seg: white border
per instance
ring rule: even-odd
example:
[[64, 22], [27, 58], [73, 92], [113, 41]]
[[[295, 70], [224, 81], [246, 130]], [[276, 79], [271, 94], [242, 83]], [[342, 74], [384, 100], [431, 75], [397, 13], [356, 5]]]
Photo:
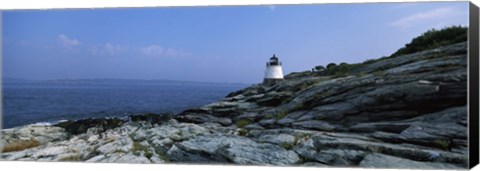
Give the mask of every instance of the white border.
[[[136, 7], [157, 7], [180, 6], [218, 6], [241, 5], [259, 5], [282, 4], [308, 4], [331, 3], [375, 3], [379, 0], [177, 0], [173, 1], [159, 0], [0, 0], [0, 10], [37, 9], [71, 9], [94, 8], [113, 8]], [[218, 171], [223, 171], [227, 170], [232, 171], [257, 170], [266, 171], [301, 170], [299, 171], [320, 170], [366, 170], [370, 171], [389, 170], [400, 170], [398, 169], [371, 169], [349, 168], [330, 168], [308, 167], [276, 167], [254, 166], [201, 165], [160, 164], [129, 164], [79, 163], [57, 162], [32, 162], [10, 161], [0, 161], [0, 167], [3, 170], [34, 170], [63, 171], [67, 170], [72, 171], [77, 171], [95, 170], [104, 171], [125, 171], [136, 170], [140, 171], [151, 170], [182, 170], [195, 171], [199, 170]], [[380, 2], [432, 2], [427, 0], [383, 0]], [[435, 0], [436, 2], [447, 1], [460, 1], [458, 0]], [[480, 4], [477, 0], [471, 0], [476, 4]], [[473, 170], [480, 170], [478, 166]], [[2, 53], [0, 45], [0, 56]], [[0, 24], [1, 22], [1, 12], [0, 14]], [[0, 98], [1, 96], [1, 90], [0, 88]], [[0, 68], [0, 75], [2, 74]]]
[[[325, 3], [367, 3], [378, 2], [378, 0], [177, 0], [173, 1], [161, 0], [0, 0], [0, 10], [23, 9], [60, 9], [83, 8], [91, 8], [136, 7], [184, 6], [203, 6], [238, 5], [259, 5], [282, 4], [302, 4]], [[426, 0], [383, 0], [380, 2], [433, 2]], [[436, 2], [447, 1], [466, 1], [464, 0], [435, 0]]]
[[178, 171], [198, 171], [202, 170], [209, 171], [246, 171], [244, 170], [253, 171], [288, 171], [292, 170], [299, 171], [346, 171], [395, 171], [425, 171], [423, 170], [380, 169], [349, 168], [333, 168], [311, 167], [297, 167], [299, 166], [292, 167], [270, 166], [243, 166], [221, 165], [198, 165], [176, 164], [130, 164], [108, 163], [97, 163], [63, 162], [38, 162], [16, 161], [4, 162], [6, 161], [0, 161], [0, 168], [7, 170], [16, 170], [21, 171], [25, 170], [30, 171], [46, 170], [51, 171], [123, 171], [147, 171], [151, 170], [160, 171], [169, 171], [173, 170]]

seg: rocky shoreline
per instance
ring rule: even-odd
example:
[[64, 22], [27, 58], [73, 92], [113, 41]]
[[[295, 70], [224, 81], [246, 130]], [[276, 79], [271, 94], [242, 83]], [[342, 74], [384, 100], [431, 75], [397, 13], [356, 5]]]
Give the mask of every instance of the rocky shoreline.
[[186, 163], [209, 164], [270, 165], [336, 167], [414, 168], [423, 169], [464, 169], [468, 167], [467, 117], [467, 43], [459, 43], [448, 46], [401, 56], [386, 58], [363, 64], [348, 75], [339, 77], [325, 76], [318, 72], [305, 72], [288, 74], [284, 81], [273, 86], [254, 85], [245, 89], [230, 93], [223, 100], [195, 109], [188, 110], [176, 115], [162, 115], [148, 114], [131, 116], [128, 120], [114, 119], [90, 119], [64, 122], [53, 125], [31, 125], [1, 130], [0, 148], [4, 150], [0, 155], [0, 160], [109, 162], [122, 163]]

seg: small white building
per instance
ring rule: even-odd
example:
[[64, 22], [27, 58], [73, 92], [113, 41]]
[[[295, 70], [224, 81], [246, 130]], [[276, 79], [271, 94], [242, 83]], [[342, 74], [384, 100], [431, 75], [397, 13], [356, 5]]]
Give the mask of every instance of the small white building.
[[282, 64], [279, 60], [274, 54], [266, 64], [265, 76], [264, 79], [263, 84], [268, 86], [273, 85], [283, 80], [283, 77]]

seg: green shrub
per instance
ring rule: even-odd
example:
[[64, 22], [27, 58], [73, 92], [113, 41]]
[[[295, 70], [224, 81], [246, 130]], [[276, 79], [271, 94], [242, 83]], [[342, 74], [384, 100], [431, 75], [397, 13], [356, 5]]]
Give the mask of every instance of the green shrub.
[[355, 75], [358, 77], [362, 77], [367, 75], [367, 73], [365, 72], [360, 72]]
[[268, 119], [270, 119], [274, 117], [274, 115], [272, 114], [268, 114], [263, 118]]
[[149, 159], [153, 156], [153, 152], [150, 151], [148, 147], [141, 145], [142, 144], [136, 141], [134, 141], [133, 144], [133, 146], [132, 150], [135, 151], [141, 151], [139, 152], [143, 151], [144, 152], [144, 156], [148, 158]]
[[167, 153], [159, 148], [156, 148], [155, 151], [158, 155], [158, 159], [159, 157], [160, 159], [168, 162], [169, 161], [170, 161], [169, 157], [168, 157]]
[[247, 129], [239, 129], [238, 131], [238, 135], [241, 136], [247, 136], [249, 132]]
[[300, 104], [297, 104], [294, 108], [289, 111], [292, 112], [298, 111], [305, 110], [309, 109], [308, 105], [307, 105], [303, 103], [298, 103]]
[[349, 64], [344, 62], [337, 65], [336, 65], [333, 63], [329, 64], [324, 72], [321, 73], [322, 76], [331, 76], [334, 78], [345, 77], [354, 74], [356, 69], [357, 69], [364, 66], [365, 65], [360, 63], [358, 64]]
[[385, 75], [384, 71], [376, 71], [372, 73], [373, 75], [377, 77], [381, 77]]
[[145, 157], [147, 157], [148, 159], [152, 159], [151, 158], [153, 155], [154, 154], [150, 151], [145, 151]]
[[317, 66], [316, 67], [315, 65], [314, 70], [319, 71], [324, 71], [326, 68], [324, 66], [320, 65]]
[[302, 91], [308, 88], [309, 86], [309, 84], [307, 83], [303, 83], [301, 86], [299, 91]]
[[331, 69], [337, 66], [335, 63], [329, 63], [326, 67], [327, 71], [329, 69]]
[[286, 112], [288, 111], [282, 111], [276, 115], [275, 118], [277, 120], [284, 118], [288, 113]]
[[467, 41], [468, 27], [458, 26], [450, 26], [452, 27], [447, 27], [440, 30], [432, 29], [415, 38], [409, 43], [392, 54], [391, 57], [407, 54], [413, 53], [425, 50], [437, 48], [438, 47], [452, 44]]
[[235, 124], [237, 128], [243, 128], [247, 125], [251, 124], [252, 122], [251, 120], [247, 119], [241, 119], [237, 121], [236, 120]]
[[365, 65], [373, 63], [379, 60], [375, 59], [367, 59], [369, 60], [365, 60], [362, 64], [366, 64]]
[[146, 148], [138, 142], [136, 141], [134, 141], [133, 144], [133, 150], [136, 151], [142, 151], [146, 150]]
[[293, 147], [293, 145], [288, 143], [283, 143], [282, 142], [281, 147], [287, 150], [291, 150]]
[[[443, 46], [467, 41], [468, 27], [458, 26], [453, 26], [438, 30], [432, 29], [415, 38], [409, 43], [407, 44], [388, 57], [384, 56], [380, 58], [376, 59], [370, 59], [366, 60], [362, 63], [350, 64], [343, 62], [338, 65], [334, 63], [330, 63], [324, 67], [321, 65], [315, 66], [315, 70], [320, 71], [315, 74], [317, 76], [329, 76], [335, 78], [343, 77], [351, 75], [363, 76], [366, 75], [365, 73], [357, 74], [357, 72], [360, 72], [362, 67], [384, 59], [401, 55], [437, 48]], [[385, 70], [391, 68], [396, 67], [396, 64], [388, 64], [383, 66], [376, 69], [377, 71]], [[436, 57], [435, 54], [432, 58]]]
[[435, 140], [435, 144], [438, 145], [436, 146], [442, 149], [449, 149], [451, 144], [451, 141], [449, 140], [445, 140], [441, 139], [443, 140]]
[[333, 78], [337, 78], [346, 77], [350, 74], [348, 73], [344, 73], [338, 72], [334, 74], [333, 77]]

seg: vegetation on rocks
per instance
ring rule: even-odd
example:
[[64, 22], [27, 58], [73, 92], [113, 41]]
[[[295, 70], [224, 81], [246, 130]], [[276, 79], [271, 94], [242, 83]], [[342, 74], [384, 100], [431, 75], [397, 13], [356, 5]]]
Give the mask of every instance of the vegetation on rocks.
[[287, 150], [291, 150], [293, 147], [293, 145], [289, 143], [283, 143], [282, 142], [281, 147]]
[[279, 112], [276, 116], [275, 114], [275, 119], [278, 120], [283, 118], [288, 114], [287, 111], [283, 111]]
[[468, 31], [468, 27], [458, 26], [447, 27], [439, 30], [432, 29], [413, 39], [412, 41], [401, 48], [391, 55], [392, 57], [402, 55], [413, 53], [436, 48], [448, 45], [467, 41]]
[[243, 128], [247, 125], [248, 125], [252, 123], [252, 121], [248, 119], [240, 119], [242, 120], [237, 120], [239, 121], [235, 122], [235, 126], [238, 128]]
[[[349, 64], [344, 62], [339, 64], [331, 63], [327, 64], [326, 67], [319, 65], [314, 67], [313, 71], [317, 71], [317, 75], [327, 76], [331, 76], [335, 78], [343, 77], [357, 73], [362, 76], [368, 74], [364, 72], [362, 73], [357, 72], [359, 69], [365, 66], [385, 59], [399, 56], [423, 51], [438, 48], [444, 46], [467, 41], [468, 27], [458, 26], [452, 26], [450, 27], [446, 27], [440, 30], [432, 29], [413, 39], [412, 41], [401, 48], [391, 55], [387, 57], [386, 56], [376, 59], [369, 59], [361, 63], [353, 64]], [[380, 72], [387, 69], [392, 68], [396, 65], [392, 64], [393, 65], [380, 67], [374, 72]], [[434, 54], [432, 57], [438, 56]]]
[[442, 149], [444, 149], [449, 150], [451, 146], [451, 142], [450, 140], [446, 140], [442, 139], [443, 140], [435, 140], [434, 142], [437, 146], [438, 147]]

